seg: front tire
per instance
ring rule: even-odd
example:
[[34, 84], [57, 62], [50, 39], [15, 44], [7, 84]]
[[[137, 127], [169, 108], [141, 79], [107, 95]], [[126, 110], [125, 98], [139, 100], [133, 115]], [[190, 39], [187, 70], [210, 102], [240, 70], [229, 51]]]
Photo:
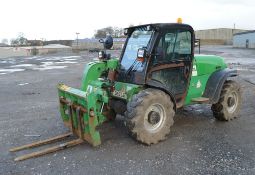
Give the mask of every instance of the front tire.
[[240, 87], [237, 83], [237, 82], [230, 80], [229, 80], [225, 82], [222, 89], [219, 101], [215, 104], [213, 104], [211, 108], [213, 112], [214, 117], [219, 120], [222, 121], [228, 121], [238, 117], [240, 110], [242, 100], [241, 97], [241, 92]]
[[138, 141], [148, 145], [158, 143], [158, 142], [166, 139], [166, 137], [170, 132], [170, 127], [174, 124], [173, 118], [175, 114], [174, 105], [169, 95], [164, 92], [160, 90], [150, 88], [145, 90], [144, 90], [133, 96], [132, 100], [127, 104], [127, 110], [125, 114], [126, 120], [126, 125], [128, 130], [132, 137]]

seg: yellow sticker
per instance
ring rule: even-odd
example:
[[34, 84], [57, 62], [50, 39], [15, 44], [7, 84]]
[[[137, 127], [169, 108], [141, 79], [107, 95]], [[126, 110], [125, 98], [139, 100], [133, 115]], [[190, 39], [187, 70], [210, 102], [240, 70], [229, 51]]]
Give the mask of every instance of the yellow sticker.
[[65, 91], [71, 90], [69, 89], [71, 88], [65, 85], [61, 85], [61, 87], [60, 88]]

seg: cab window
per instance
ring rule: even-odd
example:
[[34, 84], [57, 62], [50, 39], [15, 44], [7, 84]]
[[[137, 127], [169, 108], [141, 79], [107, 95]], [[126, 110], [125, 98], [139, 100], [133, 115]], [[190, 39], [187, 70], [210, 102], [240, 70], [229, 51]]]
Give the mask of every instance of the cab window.
[[192, 44], [191, 39], [191, 33], [188, 31], [173, 30], [165, 33], [162, 35], [155, 50], [156, 54], [155, 53], [154, 63], [165, 63], [180, 60], [189, 60], [191, 57], [191, 48]]

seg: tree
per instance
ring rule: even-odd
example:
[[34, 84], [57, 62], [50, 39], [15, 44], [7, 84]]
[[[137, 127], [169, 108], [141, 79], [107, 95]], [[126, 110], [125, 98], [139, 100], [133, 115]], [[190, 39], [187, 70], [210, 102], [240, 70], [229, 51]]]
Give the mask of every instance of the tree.
[[96, 30], [96, 33], [94, 35], [95, 38], [105, 38], [106, 36], [106, 31], [102, 30], [104, 29], [102, 29]]
[[96, 38], [104, 38], [108, 35], [110, 35], [117, 38], [119, 37], [123, 37], [123, 29], [118, 27], [112, 27], [110, 26], [108, 27], [96, 30], [94, 36]]
[[113, 29], [113, 37], [118, 38], [123, 37], [124, 31], [124, 29], [123, 28], [115, 27]]
[[104, 38], [108, 35], [113, 35], [114, 32], [113, 27], [109, 27], [111, 26], [104, 28], [96, 30], [96, 33], [94, 35], [95, 38]]
[[27, 38], [24, 37], [24, 33], [20, 32], [22, 33], [19, 33], [17, 38], [19, 45], [27, 45]]
[[111, 35], [115, 34], [114, 33], [113, 27], [110, 26], [105, 28], [104, 29], [106, 33], [106, 34]]
[[17, 39], [11, 39], [10, 42], [12, 46], [17, 46], [19, 43]]
[[8, 39], [4, 38], [5, 39], [2, 39], [1, 43], [8, 45], [9, 42]]
[[15, 38], [11, 39], [10, 43], [12, 44], [10, 45], [17, 46], [23, 46], [27, 45], [28, 40], [27, 39], [26, 37], [25, 39], [24, 33], [19, 33], [17, 37], [18, 38]]

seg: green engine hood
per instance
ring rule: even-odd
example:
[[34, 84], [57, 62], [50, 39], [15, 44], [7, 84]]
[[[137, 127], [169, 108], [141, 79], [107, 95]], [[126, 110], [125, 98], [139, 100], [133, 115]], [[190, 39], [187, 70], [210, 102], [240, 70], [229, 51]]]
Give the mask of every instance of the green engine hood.
[[200, 75], [210, 74], [218, 70], [219, 70], [223, 69], [227, 67], [227, 65], [222, 57], [217, 56], [213, 55], [195, 55], [194, 58], [194, 65], [196, 65], [197, 73], [198, 77]]

